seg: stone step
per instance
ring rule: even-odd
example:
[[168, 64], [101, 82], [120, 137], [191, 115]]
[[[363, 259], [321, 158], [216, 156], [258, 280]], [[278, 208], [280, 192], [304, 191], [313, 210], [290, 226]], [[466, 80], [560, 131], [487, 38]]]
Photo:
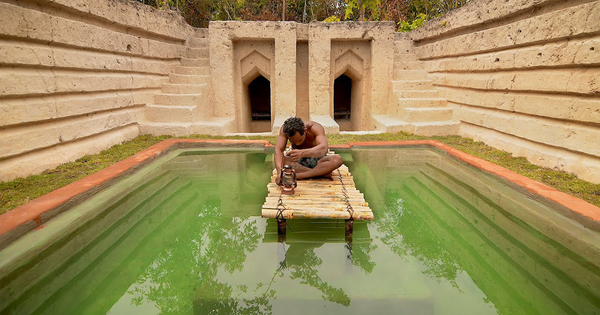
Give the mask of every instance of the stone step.
[[140, 132], [143, 134], [162, 135], [181, 136], [185, 136], [193, 134], [224, 135], [228, 133], [234, 126], [234, 122], [233, 118], [211, 118], [203, 121], [191, 122], [149, 122], [151, 121], [140, 122]]
[[395, 95], [399, 98], [439, 98], [439, 94], [440, 94], [439, 90], [396, 90], [398, 91], [394, 91]]
[[432, 122], [447, 121], [452, 119], [452, 115], [453, 111], [451, 108], [404, 108], [402, 112], [401, 118], [406, 121], [413, 123], [418, 122]]
[[208, 47], [203, 47], [205, 48], [188, 48], [186, 53], [186, 57], [189, 58], [195, 59], [200, 58], [209, 58], [209, 51]]
[[149, 134], [157, 136], [165, 135], [176, 136], [184, 136], [192, 134], [191, 129], [192, 123], [163, 122], [140, 122], [139, 125], [141, 134]]
[[209, 43], [209, 39], [204, 37], [191, 37], [190, 39], [189, 37], [188, 43], [189, 47], [194, 48], [201, 48], [208, 47]]
[[417, 54], [411, 53], [407, 53], [409, 54], [403, 53], [396, 53], [398, 54], [394, 54], [394, 61], [397, 62], [420, 61], [419, 60], [416, 55]]
[[395, 32], [394, 37], [394, 41], [407, 40], [411, 40], [411, 37], [409, 33], [407, 32]]
[[412, 40], [397, 40], [395, 41], [394, 42], [394, 54], [410, 54], [414, 53], [414, 45]]
[[442, 98], [398, 98], [396, 104], [400, 108], [429, 108], [436, 107], [434, 108], [445, 107], [447, 104], [447, 100]]
[[201, 94], [175, 94], [159, 93], [154, 96], [156, 106], [157, 105], [174, 106], [196, 106], [200, 104], [201, 98]]
[[378, 131], [390, 133], [396, 133], [401, 131], [404, 132], [409, 132], [413, 129], [411, 125], [407, 122], [391, 116], [387, 115], [374, 115], [373, 117], [374, 129]]
[[145, 117], [147, 121], [152, 122], [169, 122], [186, 123], [193, 122], [196, 118], [196, 112], [197, 114], [196, 106], [175, 106], [153, 105], [146, 105], [145, 110]]
[[207, 38], [208, 36], [208, 32], [209, 32], [208, 28], [195, 28], [194, 31], [194, 37], [203, 38]]
[[181, 64], [182, 66], [201, 67], [207, 67], [211, 64], [210, 63], [208, 58], [199, 58], [195, 59], [185, 58], [181, 58]]
[[419, 61], [396, 61], [394, 64], [394, 70], [398, 69], [409, 70], [424, 70], [424, 67], [423, 62]]
[[442, 121], [440, 122], [432, 122], [414, 123], [413, 126], [413, 133], [424, 136], [441, 136], [454, 135], [458, 134], [460, 122], [456, 121]]
[[398, 70], [394, 70], [394, 80], [423, 80], [428, 79], [427, 72], [423, 70], [410, 70], [396, 69]]
[[209, 68], [207, 67], [201, 67], [181, 66], [177, 66], [175, 67], [174, 68], [174, 73], [178, 74], [197, 75], [208, 75], [209, 73]]
[[173, 73], [169, 75], [169, 81], [170, 83], [179, 84], [192, 84], [196, 85], [201, 84], [206, 84], [208, 80], [209, 76], [207, 75], [191, 75], [175, 74]]
[[432, 80], [395, 80], [391, 82], [393, 83], [393, 89], [394, 91], [403, 90], [432, 90], [433, 88]]
[[203, 93], [206, 86], [206, 84], [175, 84], [169, 83], [167, 84], [163, 84], [161, 91], [168, 94], [199, 94]]
[[375, 129], [382, 132], [395, 133], [402, 131], [425, 136], [432, 136], [436, 135], [440, 136], [453, 135], [458, 133], [459, 123], [458, 121], [421, 122], [417, 123], [411, 123], [389, 115], [375, 115], [373, 118]]

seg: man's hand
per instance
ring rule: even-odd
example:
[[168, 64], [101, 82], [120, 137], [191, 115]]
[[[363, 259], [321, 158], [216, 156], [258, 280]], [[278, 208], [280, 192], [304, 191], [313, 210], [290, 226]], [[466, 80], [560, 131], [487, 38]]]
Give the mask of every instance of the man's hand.
[[292, 160], [291, 161], [295, 162], [302, 157], [303, 157], [303, 150], [299, 150], [295, 149], [290, 151], [289, 152], [287, 156], [288, 157]]
[[275, 183], [280, 186], [281, 186], [281, 179], [280, 174], [279, 172], [276, 176]]

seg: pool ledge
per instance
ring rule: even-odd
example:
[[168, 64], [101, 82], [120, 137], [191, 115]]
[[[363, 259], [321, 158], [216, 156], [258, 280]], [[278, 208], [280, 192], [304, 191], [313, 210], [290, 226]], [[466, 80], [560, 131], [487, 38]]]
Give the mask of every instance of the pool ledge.
[[216, 139], [166, 139], [132, 156], [104, 169], [33, 200], [26, 204], [8, 211], [0, 216], [0, 249], [32, 229], [41, 228], [52, 216], [47, 214], [52, 210], [70, 201], [75, 197], [90, 191], [135, 169], [140, 166], [149, 162], [182, 144], [201, 144], [219, 146], [230, 146], [251, 145], [265, 147], [273, 146], [266, 140], [238, 140]]
[[[166, 139], [124, 160], [75, 182], [40, 197], [24, 205], [20, 206], [0, 215], [0, 248], [4, 247], [13, 240], [30, 230], [43, 227], [45, 220], [52, 216], [44, 216], [50, 211], [66, 203], [76, 197], [111, 181], [162, 155], [166, 152], [178, 146], [185, 145], [202, 144], [206, 146], [251, 146], [274, 147], [268, 141], [264, 140], [191, 139]], [[559, 191], [553, 188], [482, 159], [475, 157], [437, 141], [429, 140], [415, 140], [413, 141], [356, 142], [345, 145], [329, 146], [333, 148], [376, 147], [427, 146], [437, 148], [458, 159], [475, 167], [509, 181], [525, 189], [531, 193], [544, 197], [566, 208], [576, 216], [580, 216], [596, 224], [600, 224], [600, 208], [574, 196]]]
[[522, 188], [533, 194], [538, 195], [547, 199], [566, 208], [576, 217], [578, 216], [591, 223], [596, 227], [600, 226], [600, 208], [581, 199], [571, 195], [561, 192], [556, 189], [495, 164], [476, 157], [461, 151], [450, 146], [434, 140], [411, 140], [409, 141], [393, 141], [371, 142], [354, 142], [341, 146], [336, 147], [341, 148], [364, 147], [431, 146], [444, 151], [450, 155], [485, 172], [489, 173], [506, 180], [517, 186]]

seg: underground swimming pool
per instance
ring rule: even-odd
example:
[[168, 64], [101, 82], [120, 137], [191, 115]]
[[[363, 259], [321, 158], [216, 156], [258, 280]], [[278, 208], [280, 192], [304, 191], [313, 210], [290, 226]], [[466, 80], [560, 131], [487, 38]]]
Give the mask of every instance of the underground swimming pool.
[[600, 235], [596, 225], [571, 218], [559, 207], [429, 147], [338, 150], [375, 215], [374, 222], [355, 222], [352, 244], [345, 243], [343, 220], [289, 221], [285, 243], [277, 242], [276, 221], [259, 217], [272, 171], [272, 149], [176, 149], [53, 218], [41, 229], [29, 233], [0, 251], [0, 314], [428, 314], [597, 314], [600, 310]]

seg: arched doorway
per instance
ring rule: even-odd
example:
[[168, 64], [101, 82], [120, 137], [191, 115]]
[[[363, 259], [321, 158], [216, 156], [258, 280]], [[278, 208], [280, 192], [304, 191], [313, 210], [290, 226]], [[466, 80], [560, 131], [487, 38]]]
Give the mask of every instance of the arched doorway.
[[260, 75], [248, 84], [248, 92], [250, 107], [251, 132], [259, 132], [270, 131], [271, 113], [271, 90], [270, 81], [261, 75]]
[[341, 74], [334, 82], [334, 119], [338, 124], [340, 126], [340, 130], [350, 130], [351, 126], [352, 98], [352, 79], [344, 74]]

